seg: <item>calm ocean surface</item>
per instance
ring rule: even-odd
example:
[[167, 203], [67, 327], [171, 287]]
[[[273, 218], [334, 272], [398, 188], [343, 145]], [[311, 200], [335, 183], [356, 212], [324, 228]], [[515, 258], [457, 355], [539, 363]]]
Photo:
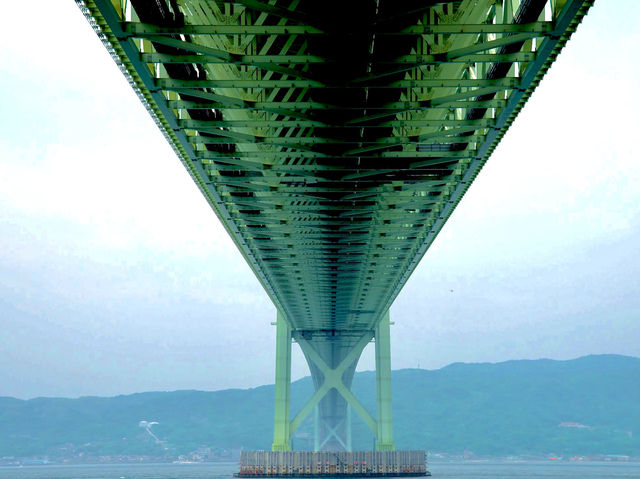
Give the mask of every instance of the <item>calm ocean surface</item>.
[[[458, 479], [575, 479], [640, 479], [640, 463], [519, 463], [430, 463], [429, 468], [435, 478]], [[235, 464], [210, 464], [112, 465], [44, 466], [14, 467], [0, 467], [0, 479], [230, 479], [237, 468]]]

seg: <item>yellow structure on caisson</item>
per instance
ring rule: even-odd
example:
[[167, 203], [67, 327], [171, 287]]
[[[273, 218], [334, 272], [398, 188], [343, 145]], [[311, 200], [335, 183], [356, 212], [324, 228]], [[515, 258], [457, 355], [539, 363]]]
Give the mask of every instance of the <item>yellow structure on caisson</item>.
[[[390, 369], [389, 310], [402, 287], [590, 6], [593, 0], [270, 0], [78, 0], [80, 7], [261, 282], [277, 309], [276, 397], [273, 451], [289, 451], [293, 434], [307, 416], [315, 414], [317, 450], [342, 451], [351, 449], [350, 414], [359, 415], [375, 437], [377, 451], [393, 450]], [[361, 352], [369, 342], [375, 341], [378, 407], [374, 417], [351, 392], [351, 381]], [[294, 416], [290, 410], [291, 341], [299, 343], [311, 370], [316, 392]]]

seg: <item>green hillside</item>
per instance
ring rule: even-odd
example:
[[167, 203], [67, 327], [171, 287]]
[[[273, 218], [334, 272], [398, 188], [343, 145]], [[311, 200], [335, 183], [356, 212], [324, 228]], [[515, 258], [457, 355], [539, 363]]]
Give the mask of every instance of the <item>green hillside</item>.
[[[495, 364], [454, 364], [438, 370], [405, 369], [393, 372], [393, 399], [395, 436], [397, 448], [424, 448], [432, 451], [459, 452], [466, 450], [489, 455], [526, 454], [615, 454], [640, 455], [640, 358], [601, 354], [568, 361], [539, 360], [506, 362]], [[110, 398], [86, 397], [77, 399], [39, 398], [26, 401], [0, 397], [0, 456], [64, 455], [81, 452], [90, 455], [125, 454], [183, 454], [203, 445], [218, 447], [269, 448], [271, 442], [274, 386], [264, 386], [247, 390], [150, 392]], [[375, 375], [371, 371], [355, 375], [353, 390], [370, 411], [375, 414]], [[292, 389], [292, 410], [296, 412], [311, 393], [311, 380], [306, 378], [294, 383]], [[371, 449], [372, 437], [354, 414], [354, 448]], [[312, 424], [309, 419], [294, 438], [294, 448], [309, 448]], [[156, 441], [139, 423], [144, 420], [159, 422], [150, 429], [161, 442]]]

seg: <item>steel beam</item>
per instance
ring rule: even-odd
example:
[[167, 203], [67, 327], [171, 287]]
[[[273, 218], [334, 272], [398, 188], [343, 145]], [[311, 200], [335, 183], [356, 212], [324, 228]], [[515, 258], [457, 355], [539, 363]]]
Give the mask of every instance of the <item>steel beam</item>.
[[385, 450], [394, 450], [395, 446], [393, 441], [392, 420], [391, 377], [390, 325], [390, 320], [389, 311], [387, 311], [378, 324], [375, 331], [376, 382], [377, 402], [377, 422], [376, 449], [380, 451]]
[[274, 437], [272, 448], [273, 451], [287, 451], [291, 449], [290, 421], [290, 394], [291, 372], [291, 330], [282, 313], [278, 310], [276, 325], [276, 359], [275, 392]]
[[[256, 25], [213, 25], [209, 24], [162, 27], [154, 25], [134, 22], [124, 22], [122, 27], [124, 31], [134, 37], [152, 39], [158, 36], [170, 34], [185, 35], [312, 35], [326, 35], [325, 30], [305, 25], [274, 25], [270, 26]], [[370, 29], [370, 33], [380, 35], [403, 35], [452, 34], [509, 33], [548, 33], [553, 31], [553, 22], [534, 22], [527, 24], [447, 24], [411, 26], [401, 30]], [[354, 30], [353, 35], [365, 33], [361, 30]]]

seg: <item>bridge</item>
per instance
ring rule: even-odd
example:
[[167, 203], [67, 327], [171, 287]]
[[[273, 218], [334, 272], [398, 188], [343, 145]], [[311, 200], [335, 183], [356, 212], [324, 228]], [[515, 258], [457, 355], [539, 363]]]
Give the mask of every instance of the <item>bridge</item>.
[[[392, 430], [389, 308], [417, 265], [594, 0], [279, 0], [76, 0], [85, 15], [254, 272], [277, 309], [276, 390], [273, 451], [290, 451], [292, 434], [310, 414], [315, 414], [315, 450], [351, 450], [351, 411], [359, 415], [374, 435], [378, 451], [394, 450]], [[349, 390], [361, 351], [372, 341], [376, 344], [377, 412], [375, 418]], [[316, 392], [293, 418], [290, 409], [291, 347], [297, 341], [309, 365]]]

